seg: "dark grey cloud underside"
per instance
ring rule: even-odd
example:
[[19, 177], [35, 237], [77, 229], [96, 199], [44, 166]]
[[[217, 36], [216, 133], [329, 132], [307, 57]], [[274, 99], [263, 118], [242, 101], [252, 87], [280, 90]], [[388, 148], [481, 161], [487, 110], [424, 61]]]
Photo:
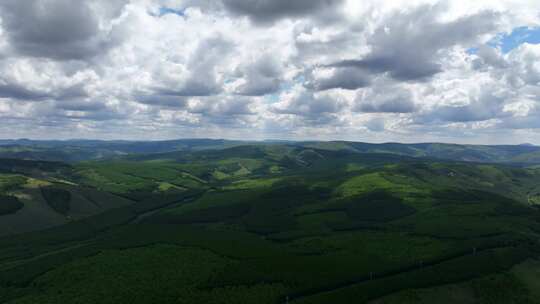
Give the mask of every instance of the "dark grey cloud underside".
[[[434, 130], [458, 122], [456, 129], [486, 121], [481, 127], [492, 130], [540, 128], [538, 49], [531, 45], [522, 45], [507, 55], [478, 39], [483, 34], [495, 35], [502, 30], [498, 23], [503, 21], [500, 14], [489, 11], [469, 14], [451, 21], [441, 21], [446, 9], [443, 4], [398, 9], [391, 14], [381, 11], [380, 17], [351, 20], [342, 11], [344, 0], [196, 0], [144, 2], [124, 0], [0, 0], [1, 35], [0, 40], [0, 116], [2, 120], [17, 119], [30, 129], [33, 125], [58, 127], [82, 120], [89, 121], [83, 127], [105, 130], [98, 122], [117, 123], [121, 125], [152, 125], [183, 124], [192, 127], [254, 128], [258, 125], [275, 125], [287, 132], [303, 126], [332, 127], [340, 124], [366, 128], [375, 132], [398, 127], [419, 132]], [[186, 24], [186, 31], [202, 32], [201, 37], [183, 51], [178, 51], [172, 43], [167, 50], [154, 53], [169, 36], [132, 37], [145, 30], [135, 20], [147, 20], [189, 23], [194, 15], [206, 26], [204, 30]], [[236, 30], [251, 34], [266, 30], [289, 34], [284, 51], [258, 51], [267, 47], [261, 38], [261, 49], [243, 51], [245, 41], [259, 41], [259, 37], [238, 37]], [[151, 13], [165, 2], [177, 12], [166, 17]], [[144, 77], [118, 77], [127, 62], [135, 73], [149, 73]], [[462, 50], [475, 46], [475, 54], [460, 53], [464, 58], [450, 57], [457, 54], [455, 47]], [[196, 9], [188, 13], [183, 10], [190, 6], [201, 8], [202, 18]], [[108, 52], [124, 44], [126, 48], [120, 52]], [[159, 56], [161, 60], [144, 60], [145, 56]], [[151, 44], [148, 54], [139, 44]], [[221, 18], [226, 21], [220, 29], [210, 24], [220, 24]], [[365, 46], [368, 53], [353, 53]], [[383, 113], [407, 113], [411, 115], [387, 115]], [[440, 77], [430, 82], [437, 73], [445, 73]], [[464, 83], [455, 91], [454, 83]], [[271, 98], [252, 98], [273, 94]], [[401, 117], [396, 125], [392, 117]], [[182, 39], [182, 33], [175, 33], [177, 38]], [[277, 95], [282, 99], [271, 103]], [[124, 17], [110, 22], [125, 13]]]
[[249, 17], [254, 23], [269, 23], [283, 18], [309, 16], [318, 15], [319, 13], [326, 14], [330, 14], [340, 7], [345, 2], [342, 0], [223, 0], [223, 4], [228, 11], [235, 14]]
[[430, 77], [442, 71], [438, 58], [439, 53], [459, 44], [463, 45], [474, 42], [480, 35], [494, 30], [500, 17], [498, 13], [485, 11], [469, 16], [462, 17], [450, 22], [441, 22], [437, 19], [444, 7], [440, 5], [431, 6], [425, 5], [406, 13], [401, 12], [389, 17], [385, 23], [375, 30], [374, 34], [367, 40], [373, 48], [367, 55], [360, 59], [341, 60], [328, 66], [342, 68], [346, 67], [355, 68], [373, 73], [388, 73], [392, 78], [402, 81], [411, 81], [426, 80]]
[[[416, 122], [424, 124], [443, 122], [472, 122], [483, 121], [495, 118], [501, 118], [510, 114], [503, 111], [506, 98], [495, 96], [489, 92], [484, 92], [479, 98], [471, 100], [470, 104], [460, 106], [440, 105], [416, 118]], [[490, 90], [486, 87], [486, 91]]]
[[283, 69], [280, 61], [276, 58], [268, 54], [264, 54], [254, 62], [246, 65], [238, 73], [246, 79], [246, 83], [237, 88], [237, 94], [247, 96], [261, 96], [278, 92], [279, 91], [282, 80]]
[[188, 99], [184, 96], [166, 95], [162, 95], [155, 93], [150, 94], [140, 93], [134, 96], [135, 100], [140, 103], [148, 105], [161, 106], [179, 108], [184, 108], [187, 104]]
[[[44, 57], [59, 60], [77, 60], [88, 59], [101, 53], [119, 43], [123, 38], [101, 30], [99, 22], [99, 17], [94, 9], [90, 6], [90, 2], [83, 2], [67, 0], [47, 1], [30, 0], [18, 1], [7, 0], [0, 2], [0, 16], [2, 20], [2, 24], [8, 35], [9, 40], [14, 48], [21, 54], [36, 57]], [[118, 14], [126, 1], [122, 0], [108, 1], [108, 6], [117, 8], [109, 11]]]
[[389, 99], [379, 104], [369, 103], [363, 103], [358, 106], [356, 110], [367, 113], [411, 113], [416, 110], [416, 106], [411, 100], [407, 99]]
[[177, 107], [184, 107], [190, 97], [204, 97], [217, 95], [223, 91], [222, 85], [216, 79], [214, 69], [217, 64], [233, 51], [233, 46], [231, 42], [218, 35], [200, 41], [194, 55], [188, 63], [187, 67], [189, 72], [188, 76], [183, 82], [163, 83], [158, 83], [149, 88], [147, 92], [134, 92], [134, 100], [144, 104], [160, 106]]
[[318, 79], [309, 79], [304, 85], [306, 88], [318, 91], [322, 91], [339, 88], [340, 89], [351, 90], [355, 90], [361, 88], [368, 87], [371, 83], [370, 75], [360, 70], [348, 67], [343, 68], [336, 68], [335, 72], [332, 76], [328, 78]]
[[2, 78], [0, 74], [0, 98], [8, 98], [16, 100], [29, 101], [39, 101], [52, 99], [59, 100], [69, 100], [87, 96], [88, 93], [83, 84], [79, 84], [64, 88], [55, 89], [51, 91], [42, 89], [29, 88], [23, 84], [6, 82], [2, 83]]
[[19, 100], [31, 100], [35, 101], [40, 100], [44, 100], [49, 98], [52, 96], [48, 93], [37, 90], [32, 90], [25, 87], [21, 85], [15, 84], [0, 84], [0, 98], [11, 98]]
[[412, 93], [408, 90], [400, 88], [382, 87], [371, 91], [369, 95], [360, 100], [356, 99], [356, 105], [353, 110], [368, 113], [411, 113], [416, 111], [417, 107], [413, 99]]

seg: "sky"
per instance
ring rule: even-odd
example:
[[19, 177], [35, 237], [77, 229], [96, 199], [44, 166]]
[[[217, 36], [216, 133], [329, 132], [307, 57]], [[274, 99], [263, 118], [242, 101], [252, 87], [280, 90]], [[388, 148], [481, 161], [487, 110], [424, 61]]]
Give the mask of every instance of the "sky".
[[421, 0], [140, 0], [1, 0], [0, 8], [0, 138], [65, 139], [71, 138], [153, 140], [180, 138], [275, 139], [304, 140], [347, 140], [373, 142], [445, 142], [487, 144], [540, 143], [540, 0], [459, 0], [437, 1]]

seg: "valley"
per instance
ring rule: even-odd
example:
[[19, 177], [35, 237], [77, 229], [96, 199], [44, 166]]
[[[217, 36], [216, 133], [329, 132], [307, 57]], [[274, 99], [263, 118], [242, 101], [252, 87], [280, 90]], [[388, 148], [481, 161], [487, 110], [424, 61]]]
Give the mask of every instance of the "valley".
[[[459, 146], [460, 156], [446, 150], [431, 156], [383, 151], [387, 145], [368, 150], [350, 149], [362, 145], [354, 143], [336, 145], [322, 141], [318, 143], [249, 143], [153, 153], [137, 153], [71, 162], [52, 162], [37, 158], [0, 160], [1, 227], [0, 250], [0, 303], [116, 303], [120, 302], [143, 303], [285, 303], [432, 303], [437, 294], [464, 303], [537, 303], [540, 248], [540, 209], [535, 201], [540, 183], [540, 171], [534, 162], [514, 162], [516, 153], [481, 147], [498, 157], [482, 161], [464, 161], [477, 154], [478, 147]], [[497, 297], [487, 292], [495, 283], [506, 286]], [[417, 148], [402, 146], [406, 150]]]

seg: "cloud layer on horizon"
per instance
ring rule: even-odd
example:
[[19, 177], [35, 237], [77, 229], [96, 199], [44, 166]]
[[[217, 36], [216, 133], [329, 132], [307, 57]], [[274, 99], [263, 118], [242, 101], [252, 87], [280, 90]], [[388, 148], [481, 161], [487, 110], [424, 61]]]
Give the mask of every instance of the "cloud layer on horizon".
[[540, 44], [527, 43], [527, 37], [512, 37], [513, 46], [500, 42], [517, 32], [540, 35], [540, 3], [528, 0], [478, 1], [453, 0], [435, 1], [277, 0], [106, 0], [82, 2], [66, 0], [7, 0], [0, 3], [0, 131], [0, 137], [157, 139], [191, 137], [314, 139], [339, 139], [373, 141], [437, 141], [473, 143], [540, 143]]

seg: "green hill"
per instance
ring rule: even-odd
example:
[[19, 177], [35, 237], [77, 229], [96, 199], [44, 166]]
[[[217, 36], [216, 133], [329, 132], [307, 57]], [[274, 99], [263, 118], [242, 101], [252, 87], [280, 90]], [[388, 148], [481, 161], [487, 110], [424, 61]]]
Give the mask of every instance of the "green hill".
[[[282, 303], [288, 299], [289, 303], [402, 303], [428, 303], [435, 295], [448, 296], [454, 289], [465, 294], [465, 300], [489, 304], [493, 298], [481, 293], [497, 284], [508, 286], [497, 299], [503, 302], [519, 294], [520, 303], [535, 303], [539, 254], [540, 214], [537, 201], [540, 194], [540, 169], [484, 162], [451, 161], [413, 155], [407, 146], [390, 146], [394, 152], [372, 150], [341, 142], [338, 147], [308, 143], [238, 145], [228, 148], [132, 155], [118, 159], [70, 163], [0, 160], [0, 197], [15, 197], [20, 204], [9, 198], [0, 219], [0, 301], [10, 303], [53, 303], [78, 301], [82, 303]], [[436, 148], [426, 144], [423, 151]]]
[[71, 162], [76, 162], [88, 160], [101, 160], [120, 159], [134, 155], [140, 158], [148, 157], [152, 154], [173, 157], [179, 153], [196, 153], [200, 151], [217, 151], [237, 147], [241, 150], [250, 149], [246, 146], [256, 146], [279, 150], [293, 147], [310, 148], [333, 151], [345, 151], [361, 153], [384, 153], [414, 157], [425, 157], [459, 161], [507, 163], [532, 164], [540, 164], [540, 147], [531, 145], [466, 145], [435, 143], [423, 143], [413, 144], [391, 143], [374, 144], [358, 142], [336, 141], [310, 141], [306, 142], [280, 141], [275, 142], [269, 141], [236, 141], [216, 139], [178, 139], [180, 140], [157, 141], [109, 141], [87, 140], [52, 141], [14, 140], [0, 141], [0, 157], [7, 158]]

